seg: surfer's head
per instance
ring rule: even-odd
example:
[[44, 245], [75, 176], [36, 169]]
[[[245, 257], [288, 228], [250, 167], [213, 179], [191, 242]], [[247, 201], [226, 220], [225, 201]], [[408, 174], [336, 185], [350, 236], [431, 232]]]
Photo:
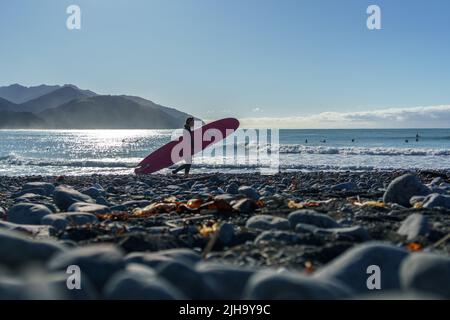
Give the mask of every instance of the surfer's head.
[[186, 119], [185, 126], [186, 127], [193, 127], [194, 125], [194, 119], [193, 117], [189, 117]]

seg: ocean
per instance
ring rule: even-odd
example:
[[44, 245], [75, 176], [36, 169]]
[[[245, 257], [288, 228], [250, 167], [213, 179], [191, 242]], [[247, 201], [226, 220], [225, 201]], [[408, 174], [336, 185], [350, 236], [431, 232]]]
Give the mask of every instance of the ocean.
[[[299, 129], [287, 130], [281, 129], [279, 133], [279, 167], [281, 171], [316, 171], [394, 169], [450, 169], [450, 129], [331, 129], [327, 130], [311, 129], [306, 130]], [[136, 164], [151, 152], [170, 140], [173, 130], [0, 130], [0, 175], [16, 176], [21, 175], [78, 175], [101, 174], [131, 174]], [[259, 163], [252, 161], [226, 161], [221, 157], [206, 152], [203, 156], [195, 157], [191, 173], [205, 173], [221, 171], [233, 173], [259, 171]], [[230, 143], [234, 139], [229, 138], [226, 143]], [[160, 172], [167, 173], [168, 169]]]

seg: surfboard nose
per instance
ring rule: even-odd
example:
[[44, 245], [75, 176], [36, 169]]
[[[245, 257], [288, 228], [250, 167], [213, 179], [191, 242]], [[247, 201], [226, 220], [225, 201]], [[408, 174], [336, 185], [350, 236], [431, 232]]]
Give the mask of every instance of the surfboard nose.
[[134, 169], [134, 173], [137, 175], [143, 174], [142, 169], [141, 167], [137, 167]]

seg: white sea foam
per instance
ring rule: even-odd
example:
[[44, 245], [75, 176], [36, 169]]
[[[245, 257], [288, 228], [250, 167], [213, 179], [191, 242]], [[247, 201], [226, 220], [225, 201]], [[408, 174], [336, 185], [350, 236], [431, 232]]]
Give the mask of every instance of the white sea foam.
[[450, 149], [434, 149], [412, 148], [379, 147], [338, 147], [316, 146], [294, 145], [281, 145], [279, 148], [280, 153], [319, 154], [331, 154], [354, 155], [375, 155], [398, 156], [406, 156], [410, 155], [415, 156], [446, 156], [450, 155]]

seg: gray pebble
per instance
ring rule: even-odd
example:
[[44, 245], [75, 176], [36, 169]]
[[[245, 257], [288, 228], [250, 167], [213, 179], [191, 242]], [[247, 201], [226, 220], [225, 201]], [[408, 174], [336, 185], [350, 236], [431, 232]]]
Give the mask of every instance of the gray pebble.
[[301, 243], [301, 237], [293, 232], [276, 230], [265, 230], [267, 231], [263, 231], [260, 235], [258, 235], [254, 241], [255, 243], [266, 242], [264, 241], [271, 242], [275, 241], [278, 242], [282, 242], [288, 244], [294, 244]]
[[90, 187], [85, 189], [84, 189], [81, 191], [82, 193], [87, 195], [95, 199], [100, 196], [104, 196], [106, 192], [102, 189], [104, 188]]
[[47, 240], [43, 240], [39, 241], [30, 239], [21, 233], [4, 229], [0, 229], [0, 265], [3, 264], [10, 267], [24, 267], [34, 262], [42, 263], [46, 261], [56, 254], [63, 252], [66, 249], [61, 245], [55, 242]]
[[369, 266], [378, 266], [381, 270], [381, 286], [382, 290], [400, 289], [399, 267], [404, 258], [408, 257], [408, 252], [400, 248], [391, 245], [375, 242], [370, 242], [359, 245], [348, 250], [326, 265], [317, 271], [313, 276], [320, 279], [339, 280], [358, 293], [370, 293], [374, 290], [368, 290], [367, 281], [370, 275], [367, 272]]
[[245, 290], [245, 298], [253, 300], [282, 300], [287, 299], [291, 300], [332, 299], [343, 299], [350, 296], [351, 291], [338, 282], [334, 282], [329, 280], [322, 280], [291, 272], [278, 273], [266, 271], [261, 271], [251, 277]]
[[442, 256], [430, 253], [413, 253], [403, 261], [400, 268], [402, 288], [406, 290], [414, 290], [425, 293], [434, 294], [442, 298], [450, 299], [450, 258], [446, 256]]
[[250, 268], [242, 267], [238, 267], [230, 265], [215, 263], [199, 263], [196, 267], [197, 270], [203, 277], [215, 293], [215, 296], [219, 299], [241, 299], [245, 287], [249, 278], [254, 274], [255, 270]]
[[218, 237], [222, 244], [227, 245], [228, 245], [233, 241], [235, 234], [234, 225], [230, 223], [224, 223], [219, 227]]
[[254, 200], [258, 200], [260, 196], [256, 190], [252, 187], [248, 186], [242, 186], [238, 188], [238, 192], [241, 194], [245, 195], [245, 196]]
[[299, 223], [304, 223], [314, 225], [321, 228], [339, 228], [340, 226], [335, 220], [328, 216], [309, 209], [300, 209], [302, 210], [297, 210], [289, 214], [288, 219], [292, 227], [295, 227]]
[[41, 219], [45, 216], [53, 213], [49, 208], [45, 206], [40, 204], [24, 203], [18, 203], [9, 209], [7, 217], [8, 221], [19, 224], [40, 224]]
[[397, 232], [401, 235], [407, 236], [407, 240], [412, 240], [419, 236], [425, 236], [429, 231], [429, 229], [427, 217], [421, 214], [416, 213], [410, 215], [402, 222], [400, 227]]
[[59, 186], [54, 190], [53, 198], [55, 203], [61, 211], [66, 211], [73, 203], [77, 202], [81, 202], [94, 203], [93, 199], [87, 195], [83, 194], [72, 188], [65, 186]]
[[231, 183], [227, 186], [227, 187], [225, 191], [230, 194], [238, 194], [239, 192], [239, 188], [238, 184], [237, 184], [233, 182]]
[[127, 270], [128, 271], [117, 272], [107, 283], [103, 291], [103, 298], [108, 299], [117, 299], [124, 300], [128, 299], [137, 300], [167, 300], [184, 299], [185, 297], [165, 280], [154, 277], [143, 276], [142, 274]]
[[393, 180], [389, 185], [383, 197], [383, 201], [386, 203], [396, 203], [406, 207], [410, 207], [410, 199], [414, 196], [423, 196], [428, 195], [430, 191], [419, 179], [416, 175], [409, 174], [405, 174]]
[[189, 265], [179, 261], [172, 260], [172, 261], [167, 262], [158, 267], [157, 272], [158, 276], [164, 278], [187, 297], [191, 299], [214, 299], [214, 291], [210, 287], [208, 283], [204, 281], [204, 278], [193, 268]]
[[90, 213], [82, 212], [68, 212], [66, 213], [59, 213], [48, 215], [42, 218], [41, 224], [45, 225], [49, 225], [58, 230], [63, 230], [69, 225], [77, 225], [77, 226], [86, 224], [90, 224], [98, 222], [98, 220], [96, 216]]
[[42, 189], [45, 191], [46, 195], [52, 195], [55, 189], [55, 187], [53, 184], [44, 182], [29, 182], [25, 184], [24, 184], [22, 188], [22, 190]]
[[279, 230], [290, 230], [290, 224], [288, 220], [284, 218], [279, 217], [270, 215], [255, 215], [247, 220], [246, 225], [247, 228], [251, 228], [265, 230], [270, 230], [274, 229]]
[[238, 201], [234, 202], [232, 206], [234, 210], [240, 212], [245, 213], [249, 213], [254, 211], [257, 207], [257, 206], [254, 200], [253, 199], [245, 198], [244, 199], [236, 200]]
[[201, 256], [196, 252], [192, 250], [188, 249], [180, 248], [175, 249], [161, 250], [157, 252], [133, 252], [128, 254], [125, 258], [125, 263], [140, 263], [146, 265], [150, 267], [155, 268], [166, 262], [174, 260], [178, 261], [182, 261], [188, 264], [194, 264], [201, 260]]
[[450, 209], [450, 196], [443, 195], [434, 193], [428, 196], [424, 199], [423, 206], [425, 208], [430, 209], [438, 207], [447, 208], [445, 209]]
[[109, 207], [103, 205], [90, 203], [79, 202], [75, 202], [69, 207], [67, 211], [70, 212], [84, 212], [100, 214], [107, 213], [111, 211]]
[[101, 245], [92, 245], [84, 247], [80, 247], [66, 251], [55, 256], [49, 261], [48, 266], [50, 270], [66, 270], [71, 265], [76, 265], [80, 267], [83, 276], [87, 276], [98, 290], [100, 290], [111, 276], [115, 273], [124, 268], [123, 253], [116, 246], [103, 244]]
[[344, 182], [346, 183], [342, 183], [334, 185], [331, 188], [331, 190], [336, 191], [344, 191], [344, 190], [348, 191], [358, 189], [358, 186], [353, 182]]

